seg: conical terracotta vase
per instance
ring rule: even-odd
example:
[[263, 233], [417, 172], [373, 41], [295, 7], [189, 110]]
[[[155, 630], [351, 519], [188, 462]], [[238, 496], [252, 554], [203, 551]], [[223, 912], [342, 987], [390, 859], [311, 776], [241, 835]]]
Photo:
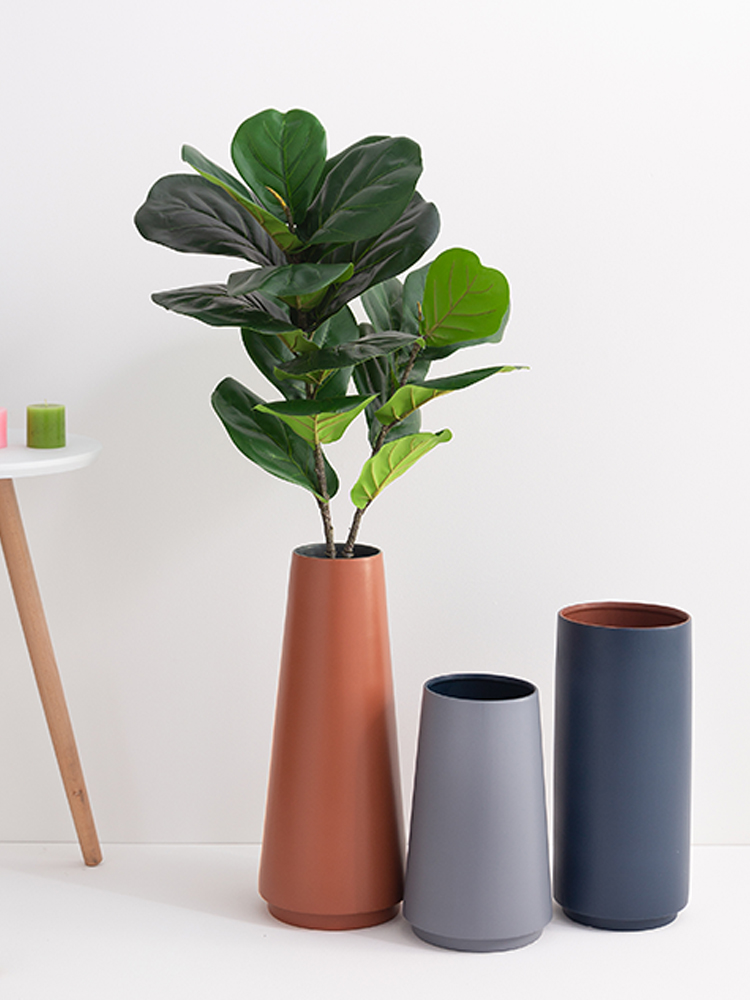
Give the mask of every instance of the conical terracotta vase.
[[374, 548], [356, 545], [354, 558], [326, 559], [322, 544], [298, 547], [292, 556], [258, 889], [273, 916], [288, 923], [309, 928], [337, 930], [372, 926], [396, 916], [403, 888], [403, 830], [393, 692], [382, 553]]

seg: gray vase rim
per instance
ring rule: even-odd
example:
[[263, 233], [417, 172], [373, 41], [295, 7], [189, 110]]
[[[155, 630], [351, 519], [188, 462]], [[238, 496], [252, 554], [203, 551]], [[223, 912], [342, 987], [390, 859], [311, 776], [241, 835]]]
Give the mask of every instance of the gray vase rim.
[[[296, 547], [293, 551], [296, 555], [307, 558], [330, 558], [326, 556], [326, 547], [325, 543], [312, 543]], [[381, 550], [376, 547], [364, 544], [355, 544], [352, 558], [357, 559], [371, 557], [381, 554]], [[337, 557], [340, 557], [344, 547], [344, 543], [335, 543]]]
[[455, 700], [483, 702], [502, 702], [527, 698], [537, 694], [537, 688], [531, 683], [522, 679], [501, 675], [477, 673], [457, 673], [434, 677], [426, 682], [424, 686], [427, 691], [437, 696]]
[[585, 603], [567, 606], [559, 611], [559, 617], [574, 624], [610, 629], [627, 630], [664, 629], [682, 626], [691, 620], [690, 615], [682, 610], [667, 606], [646, 603], [609, 601]]

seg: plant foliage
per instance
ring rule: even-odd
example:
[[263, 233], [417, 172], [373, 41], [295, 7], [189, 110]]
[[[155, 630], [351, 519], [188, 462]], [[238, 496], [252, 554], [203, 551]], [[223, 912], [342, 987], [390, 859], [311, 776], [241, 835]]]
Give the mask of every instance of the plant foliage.
[[[422, 171], [421, 148], [406, 137], [369, 136], [328, 158], [326, 130], [311, 113], [297, 109], [283, 113], [270, 108], [241, 123], [230, 145], [236, 176], [186, 144], [181, 157], [196, 173], [168, 175], [155, 182], [134, 220], [142, 237], [180, 252], [213, 254], [242, 259], [246, 269], [231, 273], [225, 284], [207, 284], [154, 293], [156, 304], [213, 326], [239, 327], [246, 353], [283, 399], [268, 402], [231, 377], [221, 381], [211, 401], [231, 440], [245, 456], [271, 474], [311, 491], [321, 509], [329, 557], [336, 556], [328, 502], [338, 491], [338, 479], [322, 448], [339, 439], [362, 411], [366, 414], [371, 452], [350, 495], [356, 510], [343, 555], [351, 555], [363, 512], [382, 490], [436, 445], [452, 438], [449, 429], [434, 434], [420, 431], [420, 410], [430, 400], [518, 367], [503, 365], [427, 380], [430, 364], [464, 347], [501, 340], [509, 312], [509, 288], [504, 276], [464, 248], [447, 250], [400, 281], [397, 276], [413, 266], [435, 241], [439, 228], [438, 211], [415, 190]], [[359, 296], [370, 322], [357, 323], [347, 304]]]

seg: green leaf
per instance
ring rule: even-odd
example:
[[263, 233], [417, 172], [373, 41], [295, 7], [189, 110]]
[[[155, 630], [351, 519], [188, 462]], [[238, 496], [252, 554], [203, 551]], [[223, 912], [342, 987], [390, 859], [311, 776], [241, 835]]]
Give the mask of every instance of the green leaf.
[[363, 145], [355, 145], [340, 159], [327, 175], [309, 210], [307, 218], [298, 233], [307, 245], [331, 243], [349, 243], [378, 235], [393, 225], [409, 204], [422, 169], [421, 154], [418, 144], [407, 138], [386, 138]]
[[357, 340], [359, 336], [359, 327], [349, 306], [344, 306], [338, 312], [321, 323], [314, 332], [313, 338], [318, 347], [325, 347], [329, 348]]
[[348, 155], [351, 151], [389, 138], [388, 136], [377, 135], [366, 137], [357, 141], [338, 153], [326, 160], [322, 177], [323, 181], [327, 176], [339, 163], [344, 157]]
[[[370, 444], [374, 446], [383, 428], [375, 416], [376, 411], [386, 403], [399, 384], [401, 368], [407, 361], [411, 351], [407, 348], [390, 355], [371, 359], [356, 366], [353, 370], [353, 378], [359, 392], [365, 394], [376, 394], [376, 399], [365, 410], [368, 425], [368, 433]], [[385, 442], [404, 436], [416, 433], [420, 430], [421, 418], [419, 413], [415, 412], [412, 416], [391, 427], [386, 436]], [[413, 370], [419, 369], [425, 376], [428, 367], [417, 362]], [[373, 328], [368, 324], [360, 324], [365, 336]]]
[[427, 382], [409, 383], [397, 389], [391, 398], [374, 415], [381, 424], [388, 425], [403, 420], [427, 402], [439, 396], [468, 387], [497, 373], [519, 370], [522, 366], [495, 366], [436, 379]]
[[310, 113], [297, 109], [282, 113], [271, 108], [250, 118], [239, 126], [232, 143], [231, 154], [236, 167], [263, 205], [276, 215], [282, 202], [270, 192], [276, 192], [288, 209], [294, 225], [302, 222], [319, 185], [326, 161], [326, 133], [321, 123]]
[[184, 175], [169, 175], [158, 180], [151, 189], [144, 204], [137, 212], [134, 221], [138, 230], [145, 239], [184, 253], [203, 253], [242, 258], [261, 265], [285, 264], [286, 259], [282, 251], [258, 222], [233, 198], [222, 189], [200, 176]]
[[299, 381], [308, 386], [315, 387], [316, 390], [321, 391], [323, 386], [329, 379], [333, 371], [321, 370], [313, 370], [312, 372], [299, 374], [291, 374], [286, 371], [285, 367], [277, 366], [274, 371], [274, 377], [280, 384], [287, 380], [295, 381]]
[[[357, 340], [359, 333], [358, 325], [349, 307], [345, 306], [322, 323], [315, 331], [313, 336], [316, 344], [320, 347], [330, 348]], [[317, 399], [346, 395], [353, 371], [353, 367], [349, 366], [332, 372], [317, 393]]]
[[184, 143], [181, 150], [181, 159], [190, 165], [206, 180], [220, 187], [242, 204], [259, 205], [258, 198], [234, 176], [212, 161], [194, 147]]
[[419, 332], [421, 323], [419, 310], [424, 299], [424, 291], [427, 274], [431, 265], [427, 264], [409, 274], [404, 282], [403, 305], [403, 316], [402, 329], [406, 332], [415, 333]]
[[302, 245], [298, 238], [288, 230], [286, 224], [278, 220], [261, 206], [247, 205], [247, 209], [269, 234], [277, 245], [285, 252], [292, 252], [299, 249]]
[[286, 423], [313, 448], [316, 443], [328, 444], [340, 439], [353, 420], [361, 413], [374, 397], [360, 396], [346, 396], [319, 400], [299, 400], [259, 405], [256, 410], [266, 413], [271, 413]]
[[227, 285], [228, 289], [233, 294], [261, 291], [304, 311], [314, 307], [330, 286], [345, 280], [353, 273], [352, 263], [330, 264], [303, 263], [269, 268], [262, 268], [230, 274]]
[[510, 315], [509, 309], [505, 315], [499, 328], [496, 333], [488, 337], [462, 341], [440, 347], [426, 347], [421, 354], [421, 358], [431, 363], [434, 361], [446, 358], [461, 349], [468, 348], [474, 346], [498, 343], [502, 340]]
[[[370, 287], [402, 273], [418, 261], [436, 239], [440, 225], [439, 215], [434, 205], [423, 200], [419, 194], [415, 192], [409, 205], [396, 222], [383, 233], [371, 239], [327, 249], [320, 262], [337, 262], [350, 259], [354, 264], [354, 275], [338, 289], [328, 308], [335, 309], [366, 291]], [[407, 332], [418, 332], [416, 328], [412, 331], [399, 326]]]
[[324, 348], [318, 351], [309, 353], [281, 366], [281, 370], [293, 376], [300, 376], [313, 372], [333, 370], [356, 365], [371, 358], [389, 354], [405, 346], [411, 346], [417, 338], [398, 332], [391, 331], [387, 333], [375, 334], [332, 348]]
[[210, 284], [175, 289], [154, 293], [151, 298], [155, 303], [171, 311], [198, 319], [209, 325], [221, 327], [232, 326], [237, 327], [246, 326], [266, 334], [290, 333], [296, 329], [288, 320], [282, 307], [258, 294], [236, 296], [229, 293], [225, 284]]
[[[212, 396], [212, 404], [234, 444], [249, 459], [274, 476], [303, 487], [322, 500], [315, 469], [314, 450], [277, 417], [269, 413], [258, 412], [257, 407], [264, 403], [260, 397], [232, 378], [225, 378], [216, 388]], [[338, 480], [333, 468], [325, 461], [326, 483], [329, 497], [333, 497], [338, 489]]]
[[[306, 391], [304, 383], [287, 378], [279, 379], [275, 373], [278, 366], [294, 358], [294, 354], [280, 338], [266, 336], [248, 328], [243, 328], [241, 332], [243, 345], [247, 353], [257, 368], [276, 389], [287, 399], [306, 398]], [[341, 392], [345, 392], [345, 385]]]
[[293, 251], [302, 245], [296, 235], [289, 230], [283, 209], [279, 205], [276, 213], [257, 203], [254, 194], [222, 168], [211, 161], [193, 147], [185, 145], [182, 149], [182, 158], [204, 178], [224, 190], [250, 213], [283, 251]]
[[440, 443], [449, 441], [453, 435], [449, 430], [445, 429], [435, 434], [426, 432], [405, 436], [385, 445], [373, 456], [365, 462], [357, 482], [351, 490], [351, 499], [355, 506], [362, 509], [372, 502], [387, 485], [410, 468], [416, 461]]
[[326, 249], [326, 253], [320, 258], [321, 262], [329, 263], [350, 260], [354, 263], [354, 274], [337, 288], [332, 296], [324, 305], [324, 315], [336, 310], [371, 287], [400, 273], [417, 261], [433, 242], [439, 230], [439, 217], [434, 206], [423, 201], [419, 195], [415, 194], [410, 205], [395, 225], [378, 237], [346, 245]]
[[[352, 370], [355, 384], [360, 393], [368, 393], [375, 394], [376, 398], [365, 410], [368, 427], [368, 436], [370, 444], [374, 446], [383, 428], [379, 421], [375, 418], [375, 414], [387, 400], [393, 390], [391, 359], [382, 357], [372, 359], [357, 366]], [[389, 429], [385, 440], [389, 441], [420, 431], [421, 417], [418, 411]]]
[[422, 308], [425, 322], [423, 332], [429, 347], [436, 347], [490, 337], [499, 331], [508, 313], [510, 300], [507, 280], [501, 272], [483, 266], [475, 253], [457, 248], [443, 252], [430, 266], [426, 278]]
[[362, 295], [362, 304], [375, 330], [379, 332], [387, 330], [402, 330], [403, 285], [397, 278], [393, 277], [366, 290]]

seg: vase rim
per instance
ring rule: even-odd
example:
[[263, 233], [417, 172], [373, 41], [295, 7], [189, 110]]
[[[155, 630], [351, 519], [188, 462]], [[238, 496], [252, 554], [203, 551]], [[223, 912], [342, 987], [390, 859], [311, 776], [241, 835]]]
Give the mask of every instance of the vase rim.
[[478, 702], [500, 702], [517, 701], [534, 696], [537, 692], [536, 686], [527, 680], [503, 675], [483, 673], [456, 673], [434, 677], [425, 682], [424, 688], [432, 694], [452, 700]]
[[[321, 559], [330, 559], [326, 555], [326, 545], [322, 542], [300, 545], [294, 549], [294, 554], [304, 558]], [[357, 543], [354, 547], [353, 555], [350, 559], [362, 559], [376, 556], [381, 554], [381, 550], [376, 547], [364, 544]], [[351, 560], [342, 558], [341, 554], [344, 548], [344, 543], [339, 542], [335, 544], [337, 556], [337, 560], [328, 560], [334, 562], [340, 561], [347, 562]]]
[[688, 613], [674, 607], [638, 602], [605, 601], [584, 603], [566, 606], [559, 611], [559, 617], [574, 624], [616, 630], [631, 630], [638, 631], [679, 627], [691, 621], [691, 617]]

